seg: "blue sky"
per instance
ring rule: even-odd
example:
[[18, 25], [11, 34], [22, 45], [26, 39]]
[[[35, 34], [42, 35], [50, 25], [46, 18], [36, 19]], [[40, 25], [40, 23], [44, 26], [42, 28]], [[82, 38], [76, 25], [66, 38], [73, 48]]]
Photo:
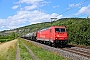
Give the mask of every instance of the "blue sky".
[[90, 1], [88, 0], [0, 0], [0, 31], [5, 30], [12, 29], [24, 26], [33, 24], [38, 23], [45, 22], [49, 22], [52, 20], [49, 18], [59, 18], [57, 19], [64, 18], [70, 18], [74, 17], [87, 18], [85, 17], [90, 16]]

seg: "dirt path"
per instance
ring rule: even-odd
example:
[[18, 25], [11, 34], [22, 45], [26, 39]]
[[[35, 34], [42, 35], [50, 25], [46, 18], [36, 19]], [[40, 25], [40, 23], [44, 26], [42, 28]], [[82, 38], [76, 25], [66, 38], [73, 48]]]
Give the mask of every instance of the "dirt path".
[[39, 60], [29, 48], [22, 42], [22, 43], [26, 48], [27, 49], [34, 60]]
[[20, 60], [20, 54], [19, 43], [17, 41], [17, 45], [16, 56], [16, 60]]

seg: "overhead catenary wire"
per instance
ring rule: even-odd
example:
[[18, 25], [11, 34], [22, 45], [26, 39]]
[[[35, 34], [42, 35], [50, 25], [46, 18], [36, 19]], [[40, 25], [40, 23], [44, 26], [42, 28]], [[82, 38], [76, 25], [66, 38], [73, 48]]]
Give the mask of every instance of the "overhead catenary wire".
[[88, 0], [83, 0], [85, 1], [80, 2], [78, 6], [74, 7], [71, 8], [59, 14], [60, 15], [61, 15], [69, 11], [70, 10], [82, 5], [82, 4], [86, 2]]
[[[67, 7], [69, 6], [67, 5], [60, 10], [62, 10]], [[75, 1], [76, 0], [74, 0], [69, 3], [71, 3]], [[54, 19], [52, 17], [49, 19]], [[60, 14], [59, 13], [59, 15], [60, 15]]]
[[[60, 10], [62, 10], [66, 8], [67, 7], [69, 6], [67, 5]], [[69, 3], [75, 2], [75, 0], [74, 0]]]
[[[78, 5], [67, 10], [59, 14], [60, 15], [64, 14], [64, 13], [68, 12], [68, 11], [80, 6], [88, 0], [85, 0], [79, 3], [78, 4]], [[51, 20], [51, 26], [52, 24], [52, 18]], [[71, 1], [74, 2], [76, 0]], [[67, 4], [67, 6], [68, 6], [68, 5]], [[85, 14], [84, 13], [84, 15], [85, 15]], [[54, 18], [55, 18], [55, 17], [54, 16]]]

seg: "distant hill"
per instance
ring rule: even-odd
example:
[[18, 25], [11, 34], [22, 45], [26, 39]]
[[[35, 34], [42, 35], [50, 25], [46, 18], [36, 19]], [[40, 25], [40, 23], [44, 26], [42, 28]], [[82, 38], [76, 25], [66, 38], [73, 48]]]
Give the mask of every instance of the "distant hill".
[[8, 34], [12, 32], [16, 32], [14, 33], [18, 34], [18, 36], [21, 36], [26, 34], [30, 32], [41, 30], [41, 29], [46, 28], [52, 26], [66, 26], [68, 32], [69, 38], [69, 42], [73, 44], [73, 43], [76, 44], [89, 45], [90, 45], [90, 18], [63, 18], [61, 19], [60, 19], [56, 21], [52, 21], [52, 23], [50, 22], [39, 23], [26, 26], [18, 28], [11, 30], [4, 31], [0, 32], [0, 33], [5, 34], [7, 34], [8, 32]]

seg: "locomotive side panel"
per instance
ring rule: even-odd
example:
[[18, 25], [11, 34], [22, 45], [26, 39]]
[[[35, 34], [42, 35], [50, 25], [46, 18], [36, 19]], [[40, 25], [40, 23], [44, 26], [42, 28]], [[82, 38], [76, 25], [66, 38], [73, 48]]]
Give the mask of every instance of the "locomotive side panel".
[[45, 30], [38, 31], [37, 36], [37, 40], [49, 41], [50, 35], [50, 30], [48, 29], [43, 29]]
[[65, 26], [54, 26], [50, 27], [50, 28], [38, 31], [37, 38], [39, 40], [47, 41], [52, 43], [53, 44], [59, 44], [57, 45], [65, 44], [65, 46], [68, 42], [68, 37], [67, 33], [66, 28]]

